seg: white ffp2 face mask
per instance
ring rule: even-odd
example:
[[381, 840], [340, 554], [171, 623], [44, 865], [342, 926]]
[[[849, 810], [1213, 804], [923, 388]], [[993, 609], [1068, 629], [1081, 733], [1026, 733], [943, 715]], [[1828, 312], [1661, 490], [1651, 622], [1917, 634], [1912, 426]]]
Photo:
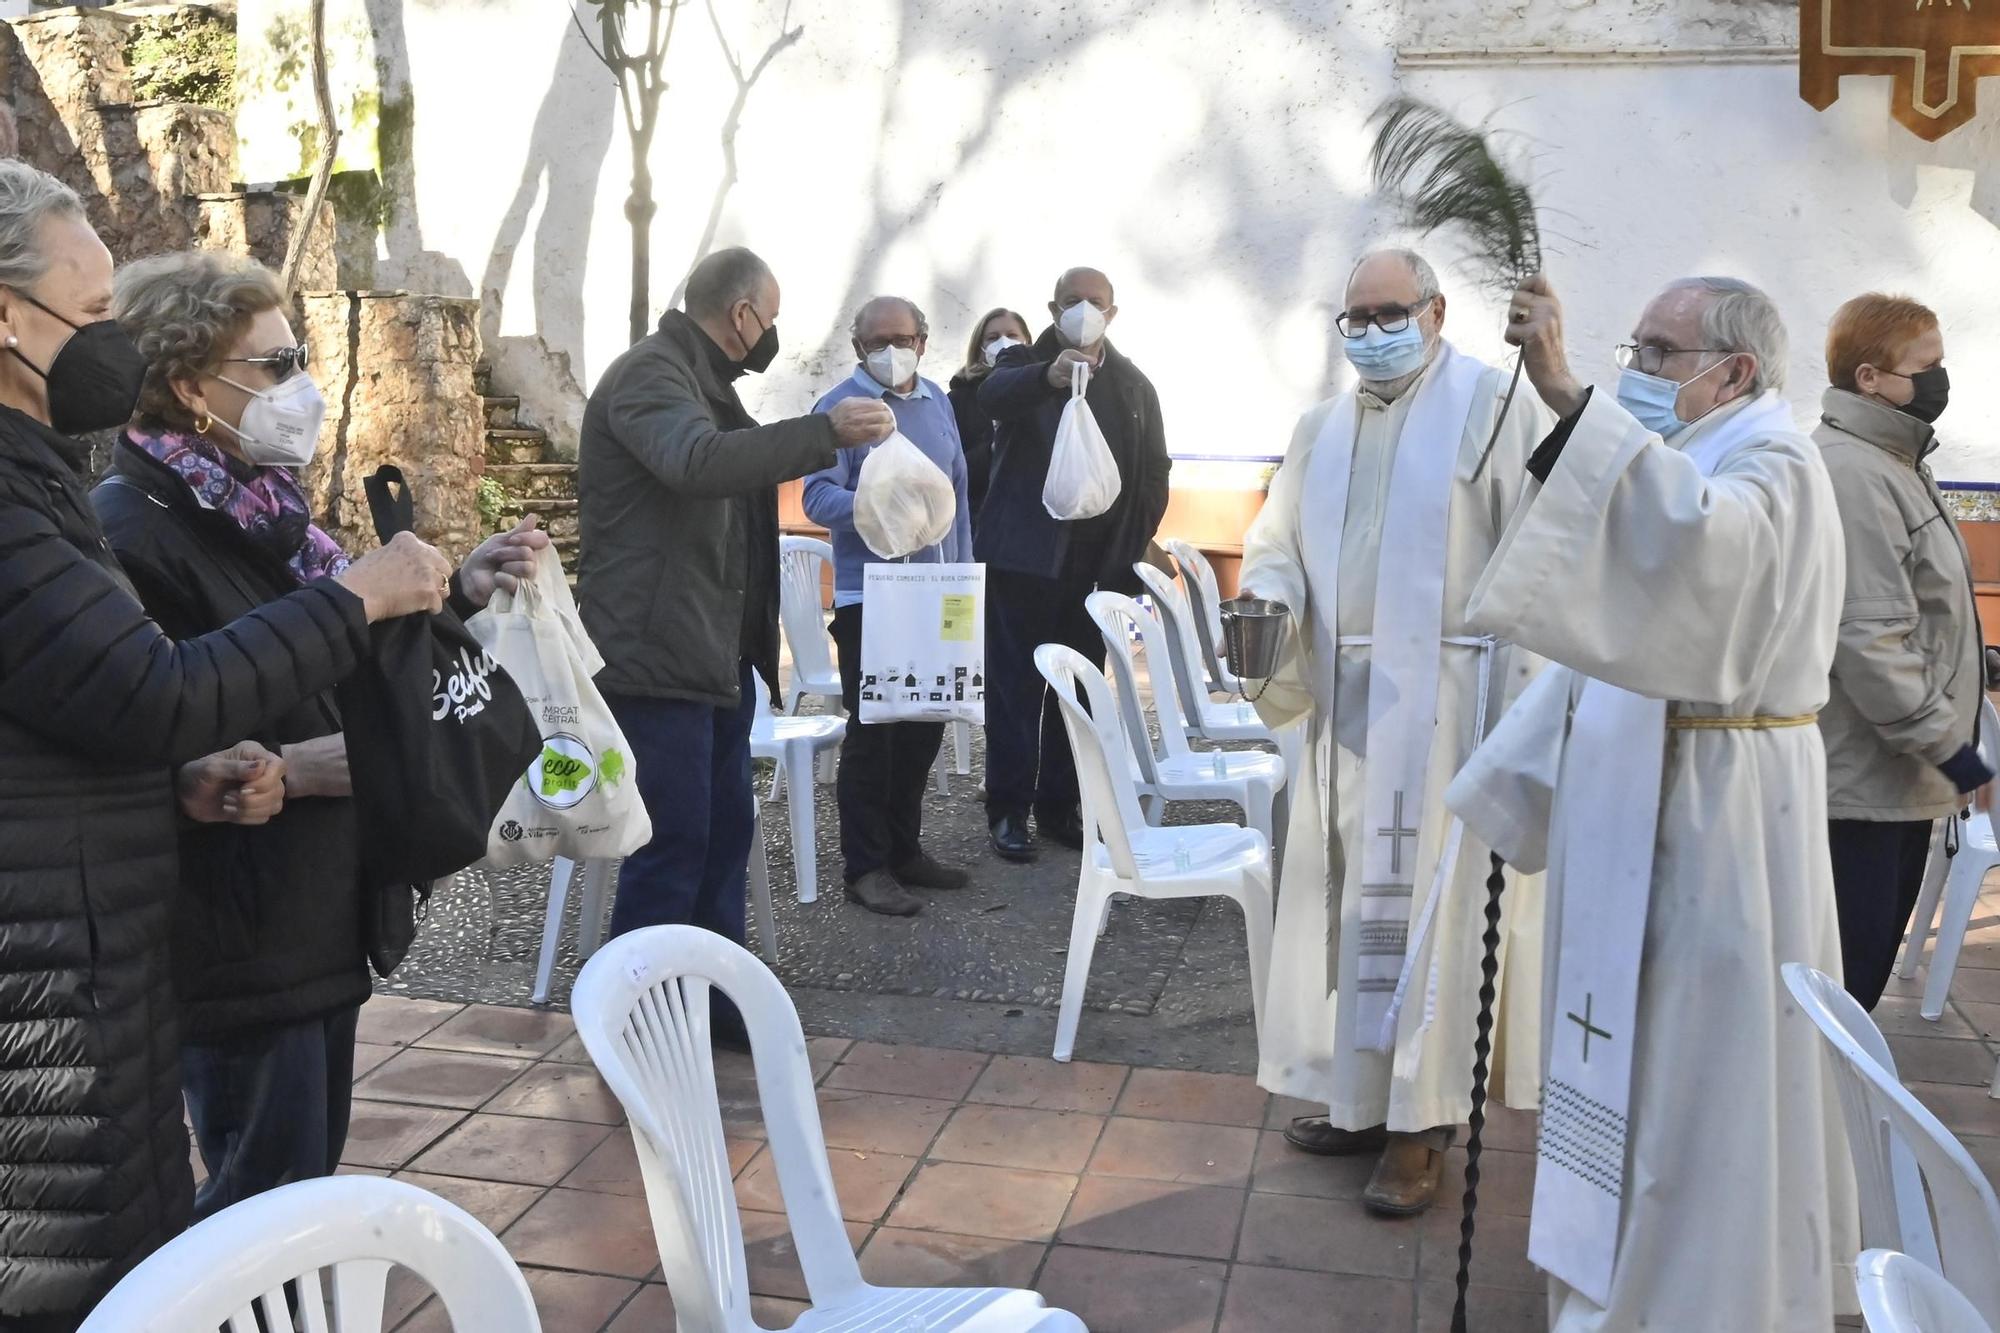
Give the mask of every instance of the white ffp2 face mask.
[[298, 371], [271, 388], [254, 390], [221, 376], [216, 377], [251, 396], [238, 426], [233, 427], [218, 417], [214, 421], [235, 436], [245, 460], [256, 466], [304, 467], [314, 457], [327, 404], [313, 380], [302, 371]]
[[1073, 347], [1080, 348], [1092, 346], [1102, 339], [1108, 322], [1104, 313], [1088, 301], [1079, 301], [1062, 311], [1058, 321], [1058, 326], [1063, 336]]
[[889, 346], [868, 354], [864, 363], [871, 377], [887, 388], [895, 389], [910, 381], [916, 375], [919, 359], [916, 350]]
[[1003, 334], [987, 342], [982, 349], [986, 364], [991, 365], [996, 363], [999, 356], [1009, 348], [1022, 345], [1021, 340]]

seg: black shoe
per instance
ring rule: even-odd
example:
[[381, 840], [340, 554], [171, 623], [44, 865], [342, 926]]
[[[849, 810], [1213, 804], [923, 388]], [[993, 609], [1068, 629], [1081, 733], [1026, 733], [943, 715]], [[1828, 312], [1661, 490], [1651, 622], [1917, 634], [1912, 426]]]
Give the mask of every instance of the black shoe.
[[963, 889], [970, 883], [970, 875], [963, 869], [944, 865], [925, 853], [919, 854], [891, 871], [897, 881], [907, 888], [945, 891]]
[[845, 886], [846, 898], [878, 914], [894, 916], [914, 916], [923, 910], [924, 902], [907, 891], [886, 872], [877, 870], [865, 874]]
[[1028, 831], [1027, 820], [1021, 815], [1004, 815], [990, 825], [989, 833], [991, 845], [995, 853], [1003, 859], [1015, 862], [1026, 862], [1034, 859], [1035, 853]]
[[1039, 834], [1065, 847], [1075, 850], [1082, 850], [1085, 840], [1084, 828], [1080, 815], [1072, 810], [1045, 816], [1038, 814], [1034, 820]]

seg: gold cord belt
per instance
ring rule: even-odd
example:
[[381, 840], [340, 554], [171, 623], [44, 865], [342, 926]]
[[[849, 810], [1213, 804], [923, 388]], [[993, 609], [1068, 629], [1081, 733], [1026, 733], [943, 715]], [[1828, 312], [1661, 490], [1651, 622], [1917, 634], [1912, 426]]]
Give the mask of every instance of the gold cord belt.
[[1759, 731], [1803, 727], [1815, 724], [1818, 716], [1817, 712], [1785, 716], [1749, 716], [1673, 715], [1668, 717], [1666, 725], [1669, 730], [1740, 730]]

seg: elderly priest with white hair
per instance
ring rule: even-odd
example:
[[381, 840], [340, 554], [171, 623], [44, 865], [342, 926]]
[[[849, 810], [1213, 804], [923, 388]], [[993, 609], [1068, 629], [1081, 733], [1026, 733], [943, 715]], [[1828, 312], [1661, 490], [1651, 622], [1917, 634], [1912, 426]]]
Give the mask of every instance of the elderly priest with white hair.
[[1825, 760], [1815, 714], [1826, 701], [1843, 596], [1843, 544], [1833, 491], [1816, 445], [1796, 429], [1781, 390], [1787, 334], [1769, 297], [1738, 279], [1696, 278], [1673, 282], [1647, 306], [1626, 346], [1616, 398], [1581, 386], [1564, 357], [1561, 304], [1539, 276], [1515, 294], [1510, 329], [1537, 392], [1562, 420], [1527, 465], [1536, 480], [1471, 600], [1469, 619], [1560, 664], [1540, 674], [1449, 788], [1448, 804], [1518, 870], [1549, 868], [1545, 1088], [1529, 1256], [1551, 1275], [1552, 1328], [1560, 1333], [1658, 1329], [1822, 1333], [1849, 1303], [1858, 1229], [1840, 1108], [1814, 1030], [1785, 992], [1780, 965], [1799, 960], [1838, 977], [1840, 956], [1825, 820]]
[[[1366, 255], [1351, 274], [1338, 324], [1359, 387], [1311, 410], [1300, 422], [1262, 513], [1246, 540], [1242, 587], [1293, 607], [1301, 631], [1293, 660], [1258, 697], [1265, 719], [1278, 726], [1311, 711], [1313, 743], [1295, 792], [1260, 1053], [1261, 1085], [1327, 1108], [1327, 1115], [1297, 1118], [1285, 1132], [1294, 1149], [1325, 1155], [1380, 1154], [1363, 1202], [1389, 1216], [1420, 1212], [1436, 1200], [1454, 1128], [1469, 1112], [1488, 851], [1454, 824], [1442, 803], [1445, 787], [1534, 664], [1463, 620], [1466, 601], [1527, 485], [1526, 458], [1553, 422], [1528, 394], [1518, 395], [1496, 436], [1508, 375], [1457, 350], [1441, 336], [1447, 306], [1431, 266], [1406, 249]], [[1501, 1062], [1493, 1083], [1511, 1105], [1533, 1107], [1539, 1072], [1539, 885], [1524, 883], [1508, 898], [1501, 980]]]

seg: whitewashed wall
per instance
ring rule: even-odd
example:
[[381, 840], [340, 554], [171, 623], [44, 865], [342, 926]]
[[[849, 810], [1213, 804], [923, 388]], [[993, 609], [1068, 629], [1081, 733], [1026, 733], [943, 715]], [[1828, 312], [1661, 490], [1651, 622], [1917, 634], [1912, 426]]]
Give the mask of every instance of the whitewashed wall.
[[[1803, 415], [1819, 396], [1825, 319], [1844, 298], [1875, 286], [1908, 291], [1941, 310], [1957, 385], [1938, 471], [1955, 480], [2000, 480], [2000, 80], [1989, 81], [1981, 121], [1931, 148], [1889, 121], [1885, 81], [1852, 80], [1824, 116], [1801, 103], [1789, 60], [1711, 65], [1603, 59], [1561, 65], [1435, 54], [1492, 47], [1579, 47], [1766, 48], [1795, 41], [1796, 6], [1759, 0], [1092, 0], [794, 0], [789, 21], [805, 29], [748, 94], [735, 143], [741, 178], [720, 202], [714, 244], [749, 243], [771, 260], [783, 283], [782, 355], [774, 372], [745, 384], [754, 411], [794, 413], [850, 367], [843, 328], [857, 301], [880, 290], [910, 295], [932, 314], [930, 373], [941, 380], [956, 366], [971, 319], [994, 303], [1038, 313], [1062, 267], [1089, 262], [1114, 276], [1122, 312], [1113, 335], [1159, 384], [1176, 453], [1278, 454], [1298, 413], [1345, 376], [1329, 321], [1353, 255], [1394, 228], [1368, 196], [1366, 112], [1399, 86], [1523, 133], [1555, 232], [1549, 269], [1571, 302], [1576, 357], [1603, 384], [1615, 378], [1608, 354], [1659, 282], [1687, 271], [1733, 272], [1769, 286], [1793, 331], [1792, 394]], [[555, 0], [350, 0], [375, 16], [380, 62], [415, 91], [414, 207], [388, 229], [383, 283], [483, 295], [498, 374], [559, 437], [571, 437], [582, 393], [625, 344], [629, 242], [622, 210], [629, 162], [613, 86]], [[737, 92], [704, 2], [682, 6], [662, 131], [652, 161], [663, 209], [654, 229], [654, 308], [664, 306], [702, 241], [724, 168], [719, 132]], [[1478, 354], [1497, 354], [1499, 298], [1463, 283], [1443, 242], [1452, 336]], [[729, 46], [747, 69], [778, 34], [783, 0], [714, 0]]]

